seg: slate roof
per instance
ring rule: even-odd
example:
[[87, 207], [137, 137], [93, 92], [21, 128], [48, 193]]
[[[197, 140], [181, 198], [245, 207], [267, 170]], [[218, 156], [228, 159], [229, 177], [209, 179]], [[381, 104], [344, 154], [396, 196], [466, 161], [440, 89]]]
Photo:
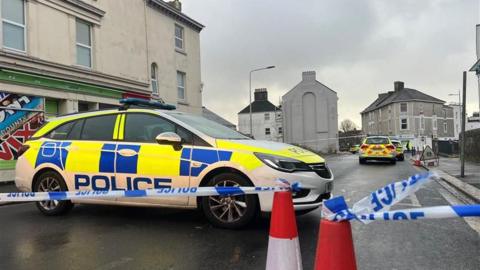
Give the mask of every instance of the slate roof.
[[404, 88], [397, 91], [390, 91], [386, 93], [381, 93], [377, 99], [365, 109], [360, 113], [366, 113], [380, 108], [390, 104], [400, 102], [417, 101], [421, 101], [435, 103], [443, 104], [446, 102], [421, 92], [415, 89], [408, 88]]
[[202, 109], [202, 116], [208, 119], [213, 121], [230, 128], [235, 129], [236, 129], [236, 125], [223, 118], [217, 114], [203, 106]]
[[[263, 112], [271, 112], [280, 110], [280, 108], [276, 106], [267, 100], [256, 100], [252, 102], [252, 113]], [[249, 105], [248, 105], [237, 114], [247, 114], [250, 112], [249, 109]]]

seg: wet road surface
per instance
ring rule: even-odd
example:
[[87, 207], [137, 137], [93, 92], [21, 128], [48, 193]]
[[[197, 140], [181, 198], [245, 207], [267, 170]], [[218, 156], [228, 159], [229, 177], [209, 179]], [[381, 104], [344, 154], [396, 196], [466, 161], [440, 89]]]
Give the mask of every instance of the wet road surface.
[[[30, 203], [25, 204], [0, 206], [0, 269], [265, 269], [269, 220], [261, 217], [244, 230], [236, 231], [213, 228], [197, 211], [147, 208], [77, 205], [68, 215], [60, 217], [45, 217]], [[366, 226], [356, 222], [352, 222], [358, 269], [480, 269], [480, 237], [474, 226], [461, 219], [444, 219], [440, 220], [423, 220], [412, 222], [375, 222]], [[374, 190], [390, 182], [406, 178], [420, 170], [405, 162], [398, 162], [395, 166], [383, 164], [359, 165], [357, 157], [353, 155], [331, 156], [328, 161], [336, 176], [334, 194], [346, 196], [350, 205]], [[320, 214], [320, 209], [297, 218], [304, 269], [313, 269]], [[397, 208], [405, 208], [447, 205], [455, 199], [435, 181], [417, 192], [416, 196], [407, 198]]]

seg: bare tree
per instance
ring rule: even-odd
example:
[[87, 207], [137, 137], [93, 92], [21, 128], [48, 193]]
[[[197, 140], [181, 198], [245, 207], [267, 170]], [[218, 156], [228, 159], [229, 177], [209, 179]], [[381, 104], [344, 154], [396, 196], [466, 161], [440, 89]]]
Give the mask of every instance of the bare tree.
[[355, 123], [349, 119], [344, 119], [340, 124], [340, 130], [344, 132], [344, 133], [358, 129]]

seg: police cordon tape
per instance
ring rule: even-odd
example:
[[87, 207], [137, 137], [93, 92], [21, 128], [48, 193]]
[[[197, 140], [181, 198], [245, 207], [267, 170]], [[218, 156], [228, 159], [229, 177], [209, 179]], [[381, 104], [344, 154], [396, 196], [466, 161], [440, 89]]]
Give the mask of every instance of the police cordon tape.
[[45, 192], [22, 192], [0, 193], [0, 203], [5, 202], [29, 202], [55, 200], [94, 199], [103, 198], [142, 197], [156, 197], [179, 196], [228, 196], [252, 194], [286, 191], [295, 191], [299, 189], [299, 183], [294, 183], [290, 185], [287, 181], [279, 179], [277, 181], [280, 185], [269, 187], [183, 187], [176, 187], [155, 189], [137, 190], [120, 190], [96, 191], [88, 190]]
[[392, 183], [373, 192], [368, 196], [355, 203], [350, 210], [343, 196], [336, 197], [323, 202], [322, 213], [322, 218], [332, 221], [357, 220], [367, 224], [375, 220], [382, 220], [386, 221], [395, 220], [439, 219], [437, 218], [467, 217], [480, 216], [480, 205], [439, 206], [411, 209], [393, 210], [389, 211], [391, 207], [417, 191], [420, 187], [434, 178], [439, 177], [434, 173], [427, 173], [415, 175], [406, 180]]

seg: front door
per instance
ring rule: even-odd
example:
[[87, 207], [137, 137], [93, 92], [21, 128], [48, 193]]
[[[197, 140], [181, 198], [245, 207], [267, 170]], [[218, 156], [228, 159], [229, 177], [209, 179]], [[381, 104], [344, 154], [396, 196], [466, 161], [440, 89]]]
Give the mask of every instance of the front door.
[[[155, 139], [158, 134], [165, 132], [178, 132], [179, 127], [175, 124], [157, 115], [145, 113], [138, 113], [133, 112], [126, 113], [120, 126], [124, 128], [119, 131], [118, 144], [116, 151], [116, 179], [120, 189], [144, 189], [178, 187], [188, 187], [190, 184], [190, 178], [189, 173], [190, 167], [190, 151], [191, 147], [187, 141], [179, 148], [169, 145], [162, 145], [157, 143]], [[188, 201], [188, 197], [175, 197], [147, 198], [122, 198], [118, 200], [122, 202], [151, 203], [165, 205], [187, 205]]]

